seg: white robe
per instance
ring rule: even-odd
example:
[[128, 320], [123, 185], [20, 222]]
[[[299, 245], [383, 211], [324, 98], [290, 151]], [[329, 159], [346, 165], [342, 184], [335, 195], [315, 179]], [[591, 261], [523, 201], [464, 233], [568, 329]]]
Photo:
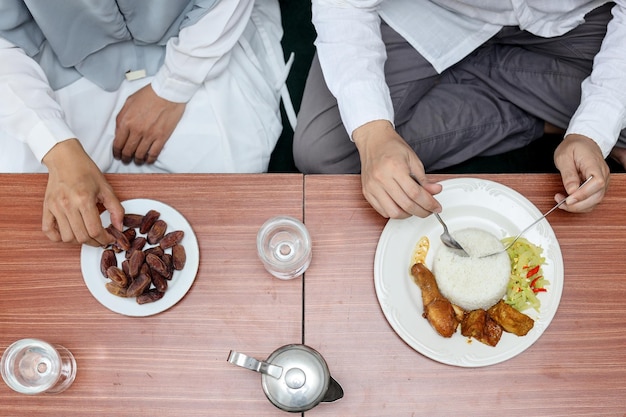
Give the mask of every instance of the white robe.
[[[273, 0], [256, 0], [248, 26], [232, 51], [227, 67], [215, 77], [205, 82], [187, 103], [184, 115], [154, 164], [146, 165], [125, 164], [113, 158], [112, 153], [116, 117], [128, 96], [152, 81], [153, 77], [147, 77], [132, 81], [124, 81], [117, 91], [107, 93], [88, 80], [83, 78], [65, 87], [53, 92], [53, 97], [60, 104], [67, 125], [102, 171], [111, 173], [206, 172], [263, 172], [267, 170], [270, 156], [282, 129], [279, 105], [282, 93], [291, 119], [295, 120], [285, 85], [289, 65], [285, 65], [280, 40], [282, 33], [278, 3]], [[19, 135], [22, 127], [17, 119], [0, 111], [0, 172], [47, 172], [46, 168]]]

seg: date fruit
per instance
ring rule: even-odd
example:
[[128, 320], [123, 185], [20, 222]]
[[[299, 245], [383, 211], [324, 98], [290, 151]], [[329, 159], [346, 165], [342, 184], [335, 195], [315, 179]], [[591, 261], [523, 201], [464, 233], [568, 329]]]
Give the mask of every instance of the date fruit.
[[117, 285], [124, 288], [128, 286], [128, 277], [121, 268], [116, 266], [112, 266], [107, 269], [107, 277], [113, 282]]
[[126, 235], [122, 232], [118, 230], [114, 227], [111, 225], [106, 229], [116, 240], [115, 244], [122, 250], [126, 251], [126, 250], [130, 249], [130, 243]]
[[155, 210], [150, 210], [143, 218], [139, 228], [139, 230], [141, 234], [145, 234], [149, 231], [152, 226], [160, 216], [159, 212]]
[[184, 236], [184, 231], [178, 230], [168, 233], [160, 240], [159, 245], [164, 250], [172, 247], [177, 244], [181, 242]]
[[125, 214], [123, 220], [123, 225], [129, 228], [139, 228], [141, 225], [144, 215], [136, 214]]
[[139, 250], [135, 250], [131, 255], [129, 259], [129, 275], [131, 278], [135, 278], [139, 275], [141, 268], [144, 263], [146, 257], [143, 251]]
[[172, 263], [173, 269], [178, 270], [182, 270], [186, 262], [186, 253], [183, 245], [177, 244], [172, 247]]
[[137, 303], [140, 304], [150, 303], [156, 301], [160, 299], [164, 296], [164, 292], [161, 292], [155, 289], [151, 289], [143, 293], [136, 298]]
[[160, 220], [155, 221], [150, 229], [147, 234], [147, 240], [149, 244], [153, 245], [160, 242], [160, 241], [164, 236], [167, 229], [167, 224], [165, 221], [158, 219]]
[[112, 249], [107, 249], [102, 252], [100, 267], [102, 273], [105, 278], [107, 277], [107, 271], [109, 267], [113, 266], [117, 266], [117, 259], [115, 253]]
[[134, 280], [127, 289], [126, 293], [128, 297], [136, 297], [143, 293], [144, 291], [148, 289], [151, 283], [151, 278], [149, 275], [141, 273], [138, 277], [134, 279]]

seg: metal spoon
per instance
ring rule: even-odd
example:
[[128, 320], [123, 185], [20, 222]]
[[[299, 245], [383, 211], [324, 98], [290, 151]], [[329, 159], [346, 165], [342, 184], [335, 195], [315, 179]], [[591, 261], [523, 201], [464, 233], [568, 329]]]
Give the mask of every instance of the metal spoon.
[[[560, 201], [553, 207], [540, 217], [534, 221], [517, 235], [512, 241], [501, 250], [494, 252], [490, 254], [480, 256], [480, 258], [483, 258], [492, 256], [506, 251], [526, 232], [540, 221], [559, 207], [566, 201], [566, 197]], [[594, 177], [591, 176], [585, 180], [576, 190], [577, 191], [590, 181]]]
[[[449, 232], [448, 227], [438, 213], [432, 213], [443, 227], [444, 231], [440, 236], [440, 238], [443, 244], [448, 247], [457, 250], [459, 255], [466, 257], [470, 256], [464, 249], [452, 236]], [[421, 186], [419, 181], [414, 174], [411, 173], [410, 176], [415, 182]]]

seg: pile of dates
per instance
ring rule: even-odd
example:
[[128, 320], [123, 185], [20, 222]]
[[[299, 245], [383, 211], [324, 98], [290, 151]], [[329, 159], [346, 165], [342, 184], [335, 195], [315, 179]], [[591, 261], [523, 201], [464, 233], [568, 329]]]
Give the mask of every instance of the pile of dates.
[[[107, 231], [117, 240], [104, 250], [101, 257], [100, 268], [104, 277], [109, 279], [105, 285], [107, 290], [116, 296], [134, 298], [140, 304], [150, 303], [162, 298], [168, 287], [168, 283], [172, 278], [175, 270], [182, 270], [186, 261], [186, 255], [184, 247], [180, 243], [184, 236], [184, 231], [178, 230], [167, 233], [167, 223], [160, 218], [160, 213], [153, 209], [144, 215], [136, 214], [125, 214], [123, 222], [126, 230], [120, 231], [111, 225], [107, 227]], [[117, 253], [124, 253], [125, 259], [118, 266]]]

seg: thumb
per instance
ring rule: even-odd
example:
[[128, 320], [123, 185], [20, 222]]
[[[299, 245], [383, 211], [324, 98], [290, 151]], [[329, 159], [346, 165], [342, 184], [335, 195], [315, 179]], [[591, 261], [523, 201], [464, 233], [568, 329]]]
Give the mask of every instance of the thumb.
[[[581, 184], [581, 179], [578, 171], [572, 170], [563, 170], [561, 173], [562, 181], [566, 194], [564, 197], [567, 197], [573, 193], [578, 189]], [[567, 201], [567, 204], [573, 204], [577, 201], [573, 198], [570, 198], [571, 201]], [[562, 197], [557, 195], [557, 198]]]

